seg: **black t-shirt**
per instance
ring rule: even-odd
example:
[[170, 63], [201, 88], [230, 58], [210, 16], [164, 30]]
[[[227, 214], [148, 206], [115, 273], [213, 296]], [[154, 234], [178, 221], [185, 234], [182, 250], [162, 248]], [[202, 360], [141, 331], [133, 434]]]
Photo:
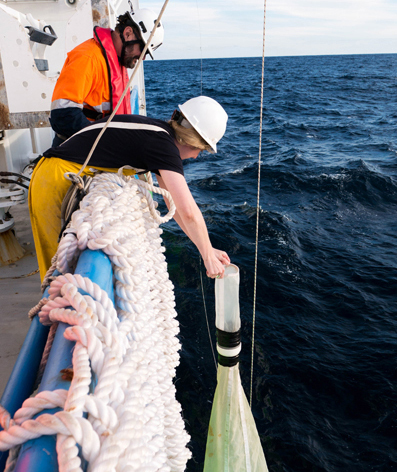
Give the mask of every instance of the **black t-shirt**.
[[[118, 168], [127, 165], [159, 174], [158, 169], [170, 170], [184, 175], [183, 166], [179, 151], [175, 144], [175, 135], [171, 126], [164, 121], [137, 115], [116, 115], [111, 122], [100, 139], [88, 165], [99, 167]], [[43, 155], [48, 158], [55, 157], [69, 161], [83, 164], [89, 153], [99, 133], [105, 125], [107, 118], [103, 118], [81, 130], [68, 139], [58, 147], [48, 149]]]

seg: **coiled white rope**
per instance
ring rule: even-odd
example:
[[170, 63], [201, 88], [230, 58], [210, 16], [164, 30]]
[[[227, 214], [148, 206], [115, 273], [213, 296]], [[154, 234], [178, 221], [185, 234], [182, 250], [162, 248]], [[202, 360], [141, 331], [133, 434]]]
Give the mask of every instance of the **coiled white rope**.
[[[5, 410], [0, 410], [0, 422], [4, 429], [0, 434], [0, 450], [5, 450], [44, 434], [56, 434], [59, 472], [82, 472], [77, 444], [81, 446], [83, 458], [89, 462], [88, 470], [94, 472], [129, 471], [150, 472], [182, 472], [191, 454], [186, 445], [189, 439], [181, 415], [181, 408], [175, 397], [175, 388], [172, 381], [179, 358], [178, 327], [172, 283], [169, 279], [161, 241], [159, 223], [171, 219], [174, 209], [162, 218], [155, 208], [150, 191], [165, 194], [162, 190], [136, 179], [114, 174], [100, 174], [94, 177], [89, 193], [81, 202], [80, 209], [73, 214], [70, 226], [58, 247], [57, 268], [62, 274], [50, 283], [48, 303], [41, 308], [39, 316], [42, 323], [67, 322], [70, 326], [65, 331], [65, 338], [76, 342], [73, 354], [73, 379], [69, 391], [43, 392], [27, 400], [11, 419]], [[101, 249], [111, 258], [115, 279], [115, 309], [107, 294], [89, 279], [68, 273], [79, 253], [86, 248]], [[45, 408], [64, 408], [53, 415], [43, 414], [35, 419], [30, 419]], [[98, 379], [95, 389], [91, 395], [89, 389], [93, 376]], [[79, 294], [79, 289], [88, 295]]]

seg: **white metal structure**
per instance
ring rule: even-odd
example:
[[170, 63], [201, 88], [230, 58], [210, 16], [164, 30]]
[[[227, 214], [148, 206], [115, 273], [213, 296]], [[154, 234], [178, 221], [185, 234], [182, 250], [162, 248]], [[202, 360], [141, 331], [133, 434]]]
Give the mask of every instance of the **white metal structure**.
[[[93, 26], [98, 26], [115, 28], [118, 15], [130, 9], [128, 0], [115, 1], [107, 0], [63, 0], [59, 1], [43, 0], [0, 0], [0, 170], [19, 173], [34, 159], [51, 146], [53, 135], [49, 120], [52, 92], [68, 52], [82, 42], [92, 37]], [[0, 184], [0, 225], [0, 232], [10, 229], [12, 222], [5, 224], [4, 217], [8, 206], [7, 201], [15, 191], [12, 186]], [[134, 79], [132, 86], [138, 97], [140, 114], [146, 114], [143, 69], [142, 66]], [[138, 0], [132, 0], [133, 8], [139, 9]]]
[[[0, 0], [0, 129], [5, 131], [0, 139], [0, 170], [18, 172], [35, 157], [49, 147], [53, 137], [49, 122], [49, 116], [52, 92], [68, 52], [82, 42], [92, 37], [93, 26], [115, 27], [117, 16], [130, 9], [127, 0], [123, 0], [116, 3], [105, 0], [66, 0], [57, 2], [46, 0], [23, 1], [19, 0], [9, 1]], [[145, 104], [142, 68], [133, 85], [137, 88], [141, 113], [145, 115]], [[39, 43], [32, 40], [37, 32], [48, 44]], [[55, 34], [57, 38], [50, 46], [49, 42]], [[134, 8], [138, 8], [138, 0], [132, 2]]]

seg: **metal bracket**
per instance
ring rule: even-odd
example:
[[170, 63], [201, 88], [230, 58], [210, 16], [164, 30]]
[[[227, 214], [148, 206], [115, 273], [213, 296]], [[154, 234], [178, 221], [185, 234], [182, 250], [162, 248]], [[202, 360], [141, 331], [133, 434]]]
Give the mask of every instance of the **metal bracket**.
[[49, 69], [48, 60], [44, 59], [34, 59], [36, 66], [39, 71], [48, 71]]
[[[31, 41], [36, 42], [42, 44], [51, 45], [58, 39], [51, 25], [45, 25], [42, 31], [32, 26], [25, 26], [25, 27], [28, 31], [29, 36]], [[51, 33], [48, 33], [44, 30], [49, 29]]]

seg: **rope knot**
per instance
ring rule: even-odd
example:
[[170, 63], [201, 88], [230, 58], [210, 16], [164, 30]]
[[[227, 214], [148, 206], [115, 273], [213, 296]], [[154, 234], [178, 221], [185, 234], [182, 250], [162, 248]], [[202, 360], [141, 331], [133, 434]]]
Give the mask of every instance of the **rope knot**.
[[64, 175], [65, 179], [69, 180], [70, 181], [76, 185], [80, 190], [84, 189], [84, 183], [83, 178], [79, 175], [72, 172], [66, 172]]

